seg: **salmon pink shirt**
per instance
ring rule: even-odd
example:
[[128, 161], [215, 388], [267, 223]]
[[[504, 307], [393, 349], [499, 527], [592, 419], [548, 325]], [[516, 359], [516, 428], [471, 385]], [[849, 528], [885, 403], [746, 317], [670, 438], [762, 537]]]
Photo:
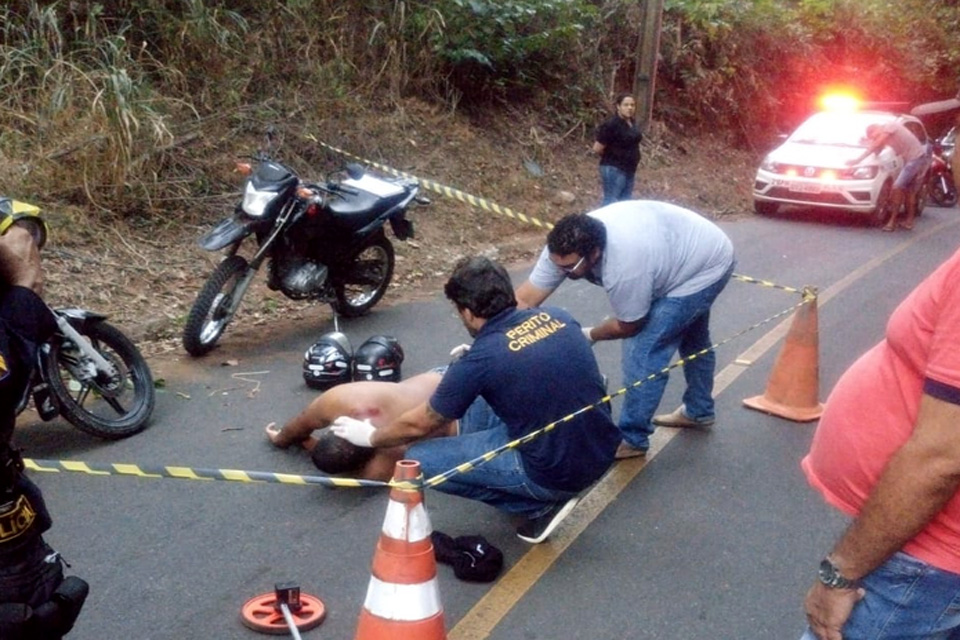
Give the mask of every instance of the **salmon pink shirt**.
[[[888, 460], [911, 435], [917, 418], [921, 396], [925, 393], [954, 404], [960, 404], [960, 254], [959, 250], [913, 291], [896, 309], [889, 320], [884, 339], [857, 360], [843, 375], [830, 395], [809, 452], [801, 464], [810, 484], [820, 492], [828, 503], [852, 516], [856, 516], [876, 483]], [[956, 494], [923, 531], [905, 545], [903, 551], [940, 569], [960, 574], [960, 494]], [[960, 439], [960, 424], [956, 424], [957, 435]]]

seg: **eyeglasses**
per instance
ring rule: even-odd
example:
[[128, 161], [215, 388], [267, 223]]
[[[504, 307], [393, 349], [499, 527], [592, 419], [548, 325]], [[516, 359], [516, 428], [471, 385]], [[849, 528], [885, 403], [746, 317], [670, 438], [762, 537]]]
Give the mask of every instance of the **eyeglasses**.
[[563, 272], [568, 274], [573, 272], [577, 270], [585, 260], [586, 256], [582, 256], [574, 265], [570, 266], [557, 265]]

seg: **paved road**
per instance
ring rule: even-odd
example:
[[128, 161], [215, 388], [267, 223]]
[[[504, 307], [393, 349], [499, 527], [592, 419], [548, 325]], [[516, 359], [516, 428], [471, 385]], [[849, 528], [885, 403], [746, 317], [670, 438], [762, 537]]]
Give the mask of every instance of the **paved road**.
[[[547, 544], [531, 547], [514, 538], [512, 521], [488, 507], [429, 491], [426, 502], [434, 528], [453, 535], [482, 534], [503, 550], [508, 565], [497, 584], [460, 583], [445, 564], [438, 569], [450, 640], [564, 638], [635, 639], [795, 638], [803, 628], [801, 601], [821, 556], [845, 524], [807, 488], [797, 466], [815, 429], [746, 410], [742, 398], [762, 393], [789, 318], [760, 326], [718, 348], [718, 425], [705, 433], [660, 431], [651, 460], [620, 462]], [[381, 489], [341, 489], [36, 473], [56, 520], [48, 539], [92, 585], [91, 597], [70, 639], [247, 639], [259, 636], [238, 624], [239, 609], [249, 597], [271, 591], [275, 582], [294, 581], [327, 604], [328, 620], [304, 638], [352, 638], [369, 577], [369, 565], [387, 501]], [[262, 435], [263, 424], [293, 416], [313, 396], [299, 378], [302, 353], [329, 325], [322, 319], [314, 325], [284, 326], [266, 342], [250, 331], [228, 331], [221, 348], [203, 360], [167, 359], [150, 362], [157, 377], [166, 378], [151, 428], [134, 438], [112, 444], [94, 440], [62, 423], [24, 425], [18, 438], [32, 458], [315, 473], [301, 453], [271, 449]], [[956, 210], [929, 209], [914, 232], [889, 234], [836, 220], [811, 222], [800, 217], [759, 218], [721, 224], [738, 247], [738, 272], [790, 286], [818, 285], [822, 399], [852, 360], [879, 339], [890, 312], [909, 290], [960, 245], [960, 217]], [[356, 345], [375, 332], [397, 335], [406, 350], [405, 374], [445, 363], [448, 350], [466, 337], [447, 302], [439, 299], [381, 308], [342, 327]], [[799, 296], [770, 288], [732, 281], [715, 306], [712, 334], [719, 342], [793, 305]], [[584, 283], [567, 283], [551, 300], [591, 324], [609, 313], [602, 291]], [[613, 388], [621, 388], [616, 344], [599, 344], [595, 350]], [[662, 408], [669, 411], [679, 403], [683, 376], [673, 375]]]

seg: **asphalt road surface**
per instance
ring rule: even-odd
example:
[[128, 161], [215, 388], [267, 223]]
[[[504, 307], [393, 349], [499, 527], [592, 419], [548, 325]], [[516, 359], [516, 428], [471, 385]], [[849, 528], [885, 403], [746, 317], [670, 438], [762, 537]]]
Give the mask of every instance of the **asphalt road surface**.
[[[806, 485], [799, 468], [816, 424], [791, 422], [743, 408], [742, 399], [763, 392], [792, 316], [762, 323], [800, 301], [798, 294], [733, 280], [714, 306], [711, 331], [718, 346], [717, 425], [705, 432], [659, 429], [649, 460], [619, 462], [545, 544], [533, 547], [514, 537], [514, 522], [488, 506], [428, 491], [425, 498], [433, 528], [452, 535], [481, 534], [503, 551], [507, 563], [497, 583], [479, 584], [457, 581], [448, 565], [438, 566], [440, 590], [450, 640], [567, 638], [630, 639], [798, 638], [805, 626], [801, 603], [821, 557], [846, 524]], [[55, 521], [47, 539], [91, 585], [91, 593], [70, 640], [137, 639], [249, 639], [262, 635], [240, 625], [240, 607], [249, 599], [291, 580], [326, 604], [326, 621], [302, 637], [352, 639], [370, 576], [370, 563], [388, 501], [381, 488], [353, 489], [89, 475], [77, 473], [32, 473], [44, 491]], [[244, 327], [243, 310], [218, 349], [204, 359], [169, 358], [150, 362], [156, 377], [165, 380], [149, 430], [119, 443], [96, 440], [59, 421], [21, 426], [18, 439], [28, 458], [317, 474], [301, 451], [272, 449], [263, 435], [264, 424], [294, 416], [316, 394], [303, 385], [300, 370], [304, 350], [331, 326], [324, 311], [316, 323], [278, 324], [268, 334]], [[840, 218], [812, 220], [804, 214], [721, 223], [738, 250], [738, 273], [792, 287], [813, 285], [819, 288], [820, 396], [823, 400], [845, 367], [880, 338], [890, 312], [913, 287], [960, 246], [960, 213], [955, 209], [928, 209], [913, 232], [884, 233]], [[406, 352], [405, 376], [445, 363], [450, 349], [468, 338], [448, 303], [439, 297], [431, 301], [379, 307], [366, 317], [341, 324], [355, 346], [375, 333], [398, 336]], [[566, 283], [548, 302], [567, 308], [588, 325], [610, 313], [601, 289], [582, 283]], [[599, 344], [594, 349], [613, 390], [621, 388], [618, 344]], [[676, 408], [683, 388], [682, 374], [674, 371], [661, 410]]]

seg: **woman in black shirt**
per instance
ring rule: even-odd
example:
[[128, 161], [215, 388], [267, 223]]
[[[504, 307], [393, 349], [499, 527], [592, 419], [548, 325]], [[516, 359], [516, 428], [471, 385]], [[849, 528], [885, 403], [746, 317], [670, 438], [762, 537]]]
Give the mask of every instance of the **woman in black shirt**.
[[640, 157], [639, 145], [642, 135], [635, 122], [636, 101], [631, 95], [623, 93], [617, 96], [615, 103], [616, 113], [598, 127], [593, 149], [600, 157], [600, 173], [603, 190], [603, 206], [617, 201], [631, 199], [636, 171]]

